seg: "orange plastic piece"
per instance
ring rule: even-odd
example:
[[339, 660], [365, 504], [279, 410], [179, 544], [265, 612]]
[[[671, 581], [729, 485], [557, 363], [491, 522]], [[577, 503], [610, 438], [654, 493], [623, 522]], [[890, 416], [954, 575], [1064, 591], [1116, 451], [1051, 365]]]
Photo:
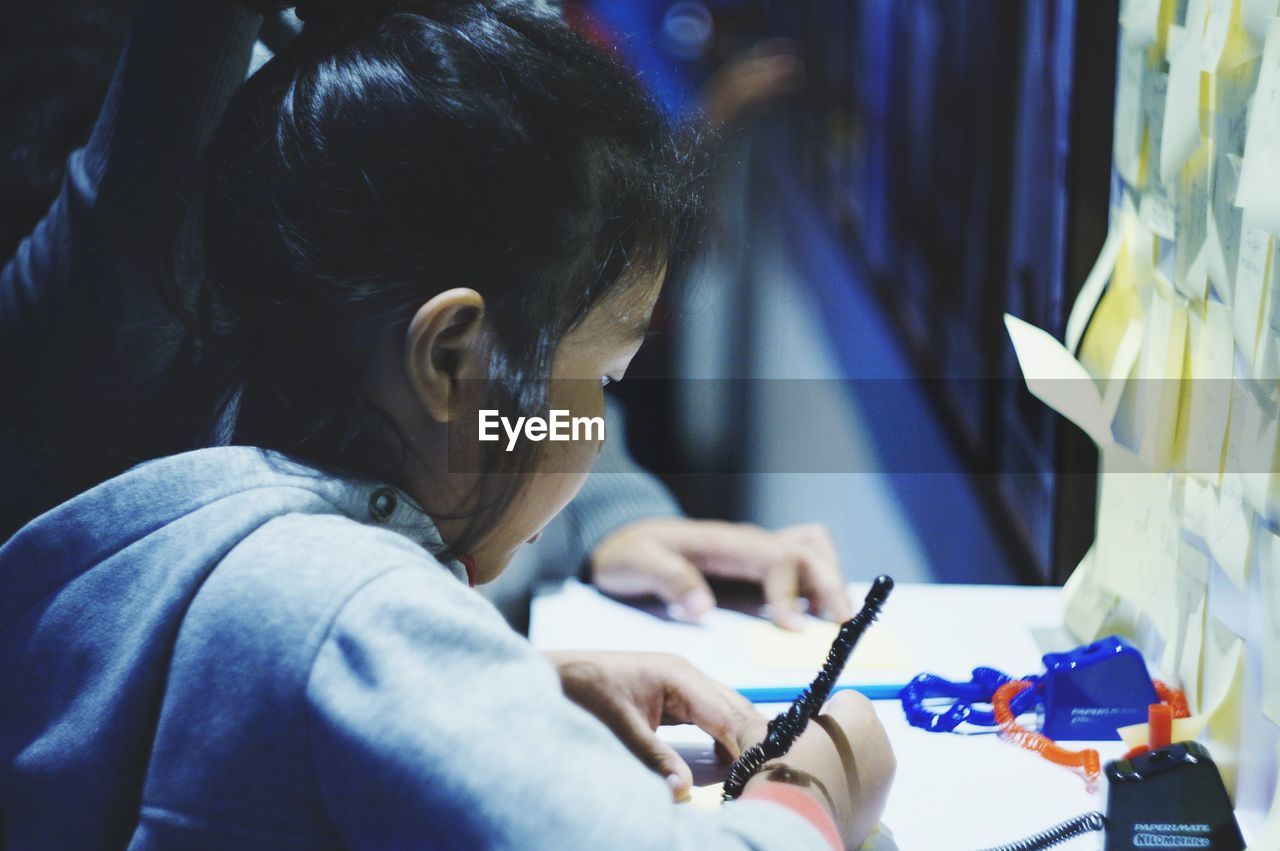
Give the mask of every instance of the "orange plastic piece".
[[1046, 759], [1059, 765], [1082, 770], [1088, 783], [1093, 784], [1101, 775], [1100, 757], [1095, 749], [1073, 751], [1060, 747], [1043, 735], [1018, 725], [1010, 707], [1011, 701], [1016, 695], [1032, 685], [1029, 680], [1015, 680], [1000, 686], [991, 699], [995, 718], [1001, 729], [1002, 735], [1008, 740], [1030, 751], [1037, 752]]
[[1182, 690], [1173, 688], [1158, 680], [1153, 680], [1154, 687], [1162, 703], [1167, 704], [1173, 709], [1173, 717], [1178, 718], [1188, 718], [1190, 714], [1185, 694]]
[[1173, 706], [1163, 703], [1149, 705], [1148, 745], [1150, 749], [1155, 750], [1170, 744], [1172, 740], [1172, 726], [1174, 714]]

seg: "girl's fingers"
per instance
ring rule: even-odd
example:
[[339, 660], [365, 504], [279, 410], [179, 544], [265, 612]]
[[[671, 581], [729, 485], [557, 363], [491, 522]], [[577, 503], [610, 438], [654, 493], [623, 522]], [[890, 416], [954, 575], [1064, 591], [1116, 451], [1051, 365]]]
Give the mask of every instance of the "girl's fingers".
[[743, 739], [749, 739], [748, 746], [763, 737], [764, 721], [751, 703], [734, 690], [713, 680], [691, 665], [683, 662], [670, 668], [667, 678], [666, 696], [663, 714], [667, 721], [694, 724], [707, 733], [734, 759], [740, 756]]
[[762, 586], [764, 601], [769, 608], [771, 620], [779, 626], [788, 629], [798, 631], [804, 628], [804, 620], [798, 609], [798, 600], [800, 569], [800, 561], [793, 559], [787, 559], [773, 564], [764, 575]]
[[647, 767], [665, 779], [672, 791], [673, 798], [678, 801], [687, 797], [692, 784], [692, 773], [687, 763], [671, 746], [661, 740], [648, 723], [639, 709], [626, 713], [614, 729], [615, 734], [630, 751]]

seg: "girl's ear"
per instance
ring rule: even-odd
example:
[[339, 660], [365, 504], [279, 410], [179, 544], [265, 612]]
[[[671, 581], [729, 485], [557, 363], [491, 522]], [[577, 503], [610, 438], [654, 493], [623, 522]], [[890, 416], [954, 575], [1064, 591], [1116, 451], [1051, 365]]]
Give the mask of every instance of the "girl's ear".
[[466, 288], [454, 288], [436, 295], [420, 307], [409, 324], [405, 339], [405, 372], [415, 396], [431, 419], [442, 423], [450, 420], [450, 398], [460, 392], [459, 382], [465, 379], [483, 379], [484, 375], [481, 369], [484, 346], [483, 320], [485, 303], [479, 292]]

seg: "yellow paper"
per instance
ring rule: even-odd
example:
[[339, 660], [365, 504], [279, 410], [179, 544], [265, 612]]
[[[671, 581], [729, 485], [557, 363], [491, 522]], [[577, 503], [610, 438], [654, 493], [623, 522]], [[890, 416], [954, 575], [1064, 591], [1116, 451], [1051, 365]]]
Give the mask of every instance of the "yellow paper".
[[[1209, 715], [1199, 714], [1184, 718], [1175, 718], [1172, 723], [1171, 742], [1192, 741], [1198, 739], [1206, 727], [1209, 721]], [[1117, 732], [1125, 746], [1130, 749], [1149, 744], [1149, 723], [1141, 723], [1118, 728]]]
[[[741, 639], [755, 669], [816, 669], [824, 662], [839, 629], [839, 624], [808, 617], [803, 631], [785, 630], [767, 621], [757, 620], [744, 623], [741, 629]], [[910, 662], [903, 644], [895, 634], [879, 626], [866, 632], [858, 644], [849, 662], [849, 668], [906, 668]]]
[[1280, 264], [1273, 263], [1266, 278], [1267, 282], [1261, 301], [1257, 342], [1253, 362], [1253, 376], [1258, 379], [1273, 382], [1280, 380]]
[[1111, 277], [1123, 242], [1121, 228], [1113, 227], [1109, 233], [1094, 265], [1082, 286], [1068, 317], [1064, 338], [1065, 346], [1069, 352], [1075, 352], [1078, 348], [1087, 326]]
[[1203, 480], [1216, 484], [1220, 477], [1230, 406], [1234, 351], [1229, 308], [1215, 301], [1209, 301], [1204, 306], [1205, 314], [1192, 310], [1189, 314], [1189, 383], [1183, 398], [1186, 424], [1185, 451], [1185, 470]]
[[1183, 383], [1188, 322], [1188, 308], [1155, 291], [1146, 315], [1146, 326], [1138, 374], [1140, 382], [1139, 398], [1141, 425], [1139, 453], [1147, 464], [1158, 470], [1174, 469], [1177, 429]]

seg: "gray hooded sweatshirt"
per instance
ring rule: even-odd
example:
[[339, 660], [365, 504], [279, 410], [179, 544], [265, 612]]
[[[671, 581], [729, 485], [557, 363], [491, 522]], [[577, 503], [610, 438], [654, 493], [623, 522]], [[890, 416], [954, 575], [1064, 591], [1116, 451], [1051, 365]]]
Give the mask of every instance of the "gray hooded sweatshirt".
[[771, 801], [742, 801], [710, 814], [672, 803], [666, 785], [637, 762], [599, 721], [563, 697], [554, 669], [467, 584], [462, 565], [435, 559], [441, 542], [429, 518], [405, 494], [379, 483], [340, 478], [262, 450], [224, 446], [142, 464], [39, 517], [0, 548], [0, 803], [7, 851], [34, 849], [552, 848], [557, 849], [828, 848], [807, 819]]

